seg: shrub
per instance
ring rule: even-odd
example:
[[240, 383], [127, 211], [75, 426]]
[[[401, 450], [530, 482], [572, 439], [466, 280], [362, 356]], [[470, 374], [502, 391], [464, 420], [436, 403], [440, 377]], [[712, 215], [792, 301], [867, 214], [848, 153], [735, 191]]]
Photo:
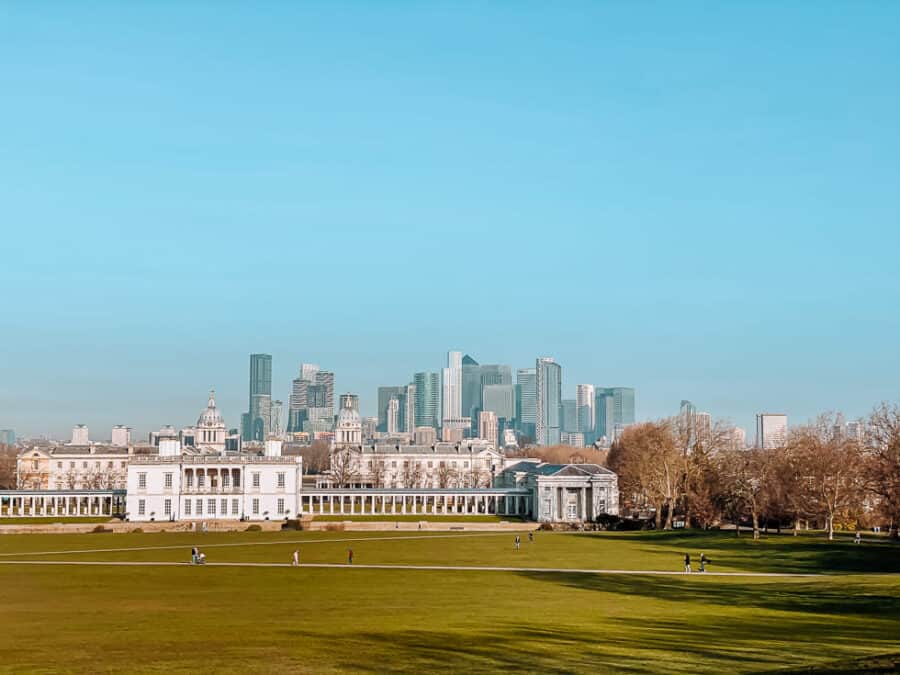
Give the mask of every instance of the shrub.
[[333, 532], [337, 532], [344, 531], [345, 527], [343, 523], [330, 523], [325, 526], [325, 531]]
[[302, 522], [298, 519], [287, 519], [282, 523], [281, 530], [302, 530]]
[[111, 533], [113, 530], [105, 527], [101, 524], [96, 526], [90, 531], [93, 533]]
[[257, 524], [252, 524], [247, 527], [245, 531], [250, 532], [261, 532], [262, 530], [261, 526]]
[[543, 522], [540, 526], [540, 530], [548, 531], [552, 531], [554, 528], [552, 523], [547, 522]]
[[131, 533], [136, 534], [140, 534], [144, 533], [143, 529], [139, 527], [132, 530], [131, 529]]

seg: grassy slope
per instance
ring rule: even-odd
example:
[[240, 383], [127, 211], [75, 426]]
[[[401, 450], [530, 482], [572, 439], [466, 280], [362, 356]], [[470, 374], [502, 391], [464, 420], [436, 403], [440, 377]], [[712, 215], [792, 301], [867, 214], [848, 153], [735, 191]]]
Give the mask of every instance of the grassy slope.
[[[570, 535], [539, 533], [535, 544], [513, 553], [510, 535], [378, 542], [379, 533], [293, 533], [9, 536], [0, 538], [0, 552], [151, 545], [189, 545], [198, 538], [212, 560], [285, 560], [299, 538], [304, 559], [344, 560], [346, 542], [311, 544], [313, 539], [361, 538], [352, 544], [358, 561], [593, 566], [672, 570], [684, 549], [703, 550], [716, 561], [715, 568], [840, 572], [815, 579], [744, 579], [582, 575], [569, 573], [384, 571], [359, 569], [13, 567], [0, 565], [0, 670], [195, 671], [357, 670], [404, 671], [465, 670], [596, 671], [628, 669], [634, 672], [747, 672], [814, 665], [900, 651], [900, 580], [895, 576], [860, 576], [865, 571], [898, 571], [898, 550], [887, 545], [862, 547], [786, 537], [755, 543], [717, 535], [666, 534]], [[54, 558], [185, 560], [187, 551], [74, 554]], [[210, 548], [211, 543], [277, 541], [273, 546]]]

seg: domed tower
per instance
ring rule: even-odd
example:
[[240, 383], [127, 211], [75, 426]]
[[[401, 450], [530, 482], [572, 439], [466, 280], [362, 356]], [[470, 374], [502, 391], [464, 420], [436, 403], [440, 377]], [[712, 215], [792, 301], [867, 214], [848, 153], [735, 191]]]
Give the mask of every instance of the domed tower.
[[340, 407], [335, 428], [334, 442], [337, 447], [362, 445], [362, 423], [357, 408], [358, 404], [356, 395], [345, 394], [340, 397]]
[[223, 452], [225, 451], [226, 426], [223, 419], [216, 406], [214, 390], [211, 389], [207, 406], [200, 416], [195, 429], [195, 443], [197, 447]]

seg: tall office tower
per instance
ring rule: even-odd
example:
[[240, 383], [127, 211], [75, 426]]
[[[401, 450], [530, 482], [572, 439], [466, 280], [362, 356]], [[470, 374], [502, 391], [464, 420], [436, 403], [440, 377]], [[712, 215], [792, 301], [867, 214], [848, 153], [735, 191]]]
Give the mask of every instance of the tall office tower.
[[448, 356], [448, 366], [442, 370], [442, 420], [453, 419], [458, 419], [462, 417], [462, 353], [458, 351], [449, 351]]
[[0, 445], [4, 445], [11, 446], [15, 445], [16, 437], [14, 429], [0, 429]]
[[416, 427], [413, 433], [414, 445], [425, 446], [433, 446], [437, 441], [437, 430], [430, 426]]
[[635, 390], [631, 388], [618, 387], [612, 388], [605, 388], [595, 387], [595, 437], [600, 438], [605, 437], [611, 442], [618, 438], [626, 426], [635, 423]]
[[361, 423], [363, 441], [369, 441], [373, 439], [375, 435], [377, 427], [377, 417], [363, 417]]
[[381, 432], [387, 432], [388, 407], [392, 399], [400, 400], [401, 395], [405, 392], [405, 387], [401, 386], [382, 386], [377, 388], [377, 404], [378, 426], [377, 430]]
[[401, 405], [400, 416], [400, 427], [402, 431], [413, 434], [416, 426], [415, 419], [416, 387], [414, 383], [410, 383], [405, 387], [405, 391], [400, 400]]
[[315, 381], [317, 385], [324, 387], [324, 397], [323, 406], [326, 410], [328, 416], [334, 416], [334, 373], [331, 371], [320, 371], [315, 374]]
[[483, 408], [483, 390], [485, 386], [500, 384], [512, 384], [511, 368], [507, 365], [495, 364], [479, 364], [467, 354], [462, 360], [462, 393], [461, 397], [462, 415], [471, 418], [473, 425], [472, 432], [478, 434], [478, 414]]
[[735, 450], [746, 450], [746, 432], [743, 428], [735, 426], [730, 431], [729, 435], [732, 449]]
[[757, 448], [771, 449], [783, 446], [787, 439], [788, 421], [786, 414], [761, 413], [756, 415], [756, 444]]
[[487, 441], [496, 448], [498, 444], [498, 419], [495, 413], [488, 411], [482, 411], [479, 415], [479, 420], [478, 424], [479, 430], [478, 437]]
[[111, 446], [126, 447], [131, 444], [131, 428], [123, 425], [117, 425], [112, 428], [111, 437]]
[[339, 405], [340, 409], [349, 409], [359, 412], [359, 399], [357, 394], [342, 394], [340, 396]]
[[537, 390], [536, 369], [517, 369], [516, 400], [516, 409], [519, 431], [522, 435], [532, 439], [536, 438], [535, 432], [537, 403]]
[[385, 431], [389, 434], [397, 434], [400, 430], [400, 402], [398, 397], [392, 397], [388, 403], [386, 411], [386, 427]]
[[419, 372], [414, 374], [415, 396], [415, 410], [414, 415], [415, 427], [424, 427], [428, 426], [437, 429], [441, 426], [439, 417], [441, 412], [440, 389], [440, 379], [438, 374], [433, 372]]
[[566, 399], [561, 401], [561, 430], [570, 433], [578, 433], [578, 425], [576, 399]]
[[585, 434], [585, 440], [591, 439], [594, 431], [594, 421], [595, 389], [593, 385], [589, 384], [576, 384], [576, 403], [577, 431]]
[[249, 408], [246, 420], [246, 424], [242, 430], [242, 440], [247, 441], [264, 441], [267, 433], [271, 431], [271, 393], [272, 359], [271, 355], [265, 354], [250, 354], [249, 402]]
[[694, 414], [696, 414], [697, 410], [696, 406], [689, 400], [681, 400], [680, 407], [680, 415], [687, 417], [693, 417]]
[[88, 427], [82, 424], [78, 424], [72, 428], [71, 445], [90, 445], [89, 431]]
[[269, 433], [279, 436], [281, 435], [283, 429], [282, 425], [283, 407], [283, 402], [279, 400], [271, 401], [270, 416], [270, 429]]
[[314, 382], [317, 374], [320, 370], [320, 366], [316, 364], [301, 363], [299, 367], [299, 379], [305, 380], [310, 382]]
[[483, 391], [483, 410], [495, 413], [498, 419], [505, 419], [509, 424], [516, 418], [515, 403], [515, 387], [511, 384], [489, 384], [484, 386]]
[[535, 420], [535, 440], [537, 444], [546, 446], [559, 444], [560, 440], [561, 426], [560, 414], [561, 410], [561, 366], [550, 357], [539, 357], [536, 361], [536, 391], [537, 389]]

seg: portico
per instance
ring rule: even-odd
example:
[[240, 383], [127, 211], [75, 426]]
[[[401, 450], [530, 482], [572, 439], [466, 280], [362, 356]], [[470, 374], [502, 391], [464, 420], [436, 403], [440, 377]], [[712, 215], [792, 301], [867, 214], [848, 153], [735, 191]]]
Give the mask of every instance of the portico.
[[124, 510], [126, 490], [0, 490], [0, 518], [25, 517], [69, 517], [112, 516], [121, 514]]
[[303, 490], [301, 494], [301, 513], [313, 515], [417, 515], [442, 516], [465, 515], [491, 515], [530, 518], [532, 507], [532, 496], [529, 490], [496, 488], [470, 489], [332, 489]]

